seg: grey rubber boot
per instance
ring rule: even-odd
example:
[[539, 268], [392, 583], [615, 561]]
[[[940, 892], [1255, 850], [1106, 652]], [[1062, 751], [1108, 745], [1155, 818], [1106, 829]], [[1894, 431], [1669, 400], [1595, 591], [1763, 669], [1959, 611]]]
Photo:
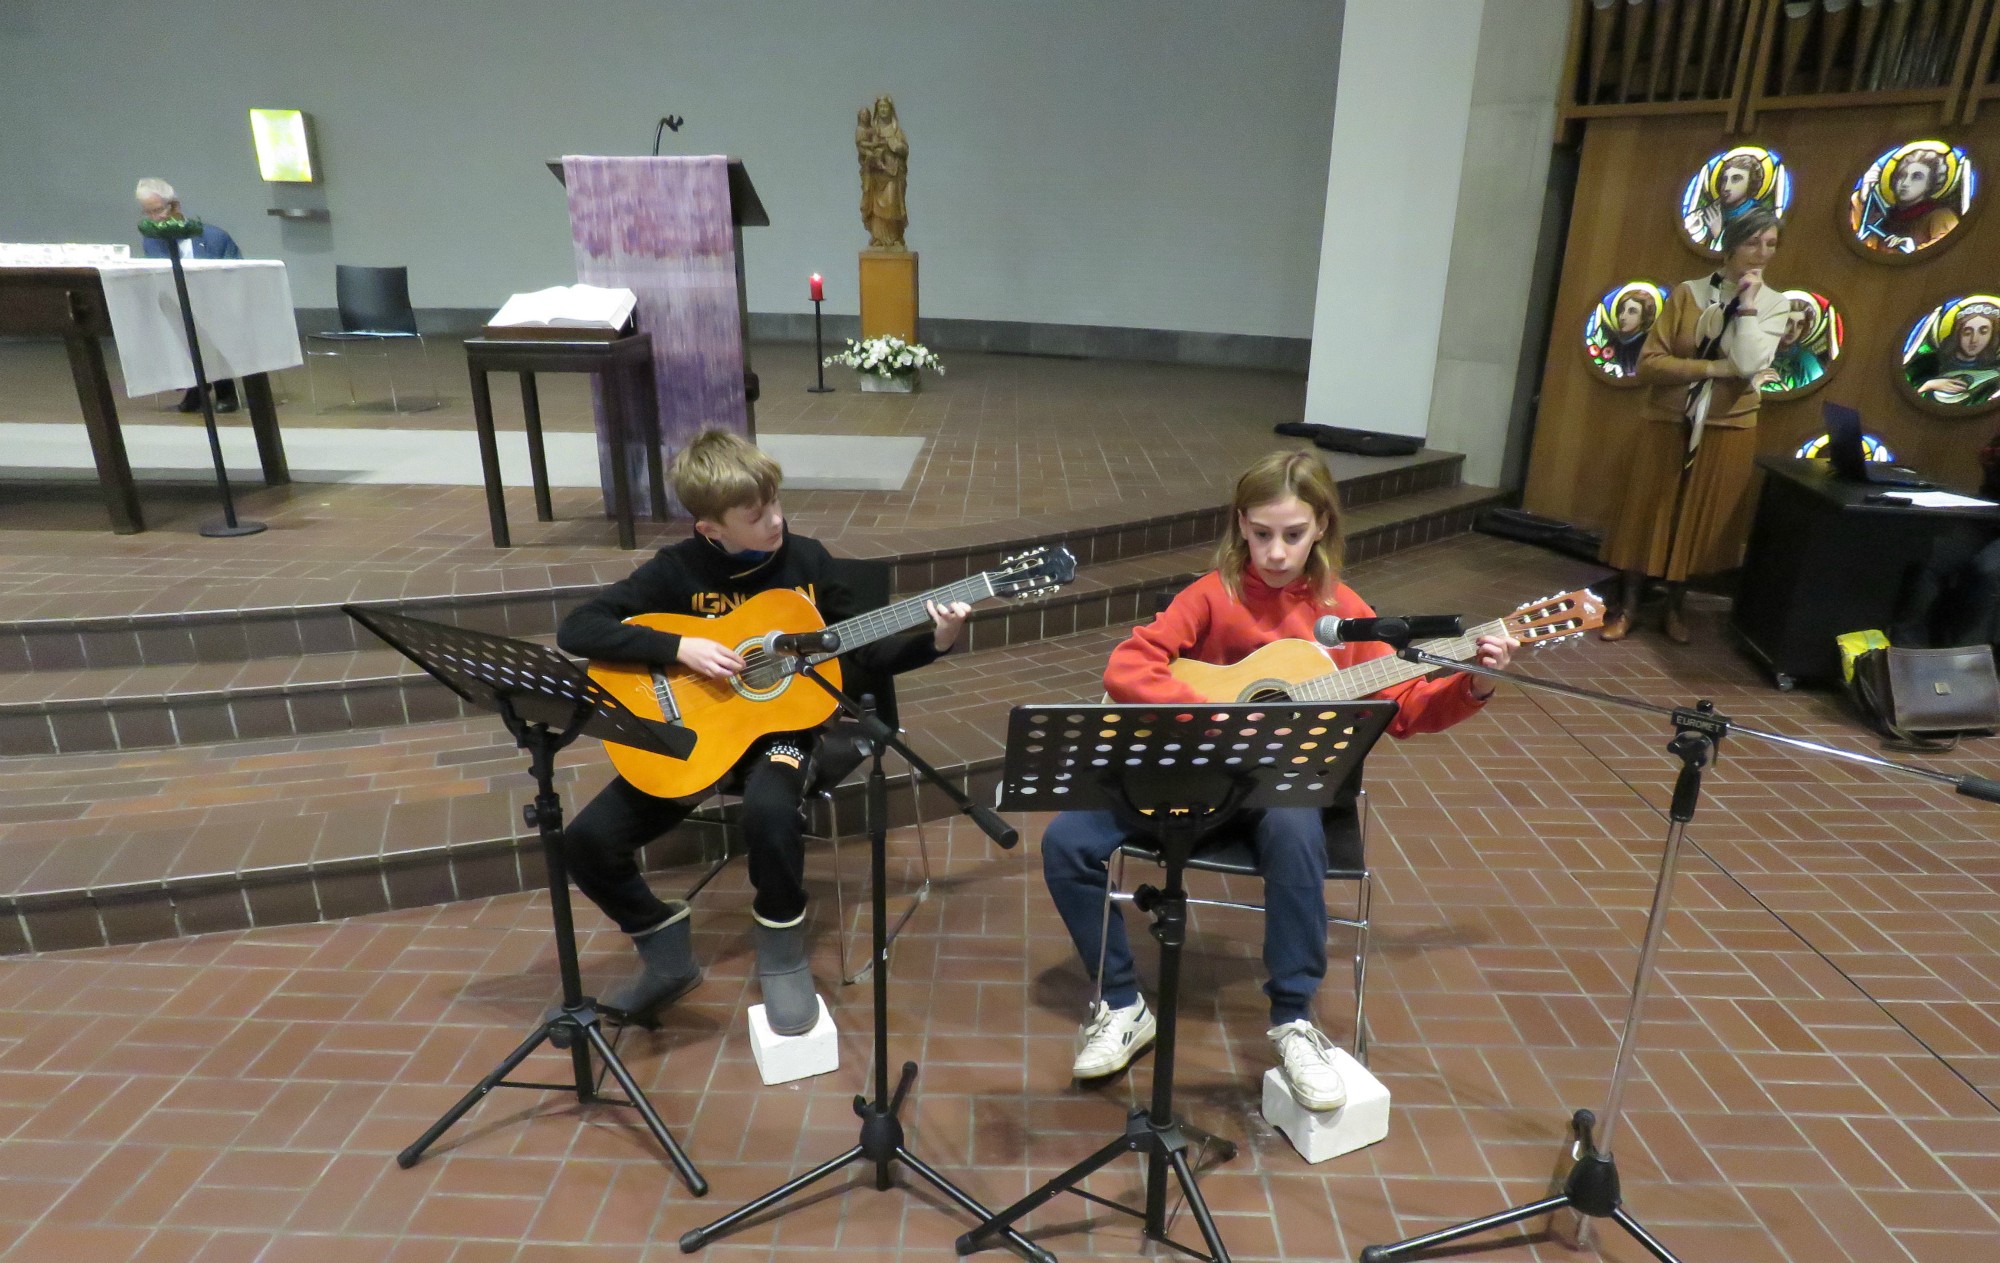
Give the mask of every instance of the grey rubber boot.
[[757, 968], [768, 1022], [773, 1032], [784, 1037], [807, 1033], [818, 1023], [819, 1003], [808, 960], [804, 914], [786, 925], [776, 925], [755, 917]]
[[693, 957], [691, 938], [691, 908], [685, 901], [670, 901], [671, 917], [659, 927], [633, 939], [640, 962], [640, 970], [601, 997], [599, 1006], [629, 1017], [641, 1017], [687, 993], [702, 980], [702, 970]]

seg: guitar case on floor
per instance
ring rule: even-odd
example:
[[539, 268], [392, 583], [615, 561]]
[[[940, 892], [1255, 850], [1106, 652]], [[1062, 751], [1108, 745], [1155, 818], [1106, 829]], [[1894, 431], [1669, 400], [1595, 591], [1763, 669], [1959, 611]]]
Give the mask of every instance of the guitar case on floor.
[[1492, 507], [1481, 511], [1475, 519], [1473, 528], [1478, 532], [1543, 547], [1587, 561], [1598, 561], [1602, 540], [1601, 533], [1520, 509], [1501, 507]]

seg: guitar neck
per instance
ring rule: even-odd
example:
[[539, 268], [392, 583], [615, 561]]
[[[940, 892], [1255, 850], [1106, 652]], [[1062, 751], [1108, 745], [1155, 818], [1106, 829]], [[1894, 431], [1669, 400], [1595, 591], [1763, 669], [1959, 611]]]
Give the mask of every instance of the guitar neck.
[[[1351, 700], [1366, 697], [1399, 683], [1427, 675], [1439, 669], [1432, 665], [1416, 663], [1392, 655], [1375, 659], [1314, 678], [1289, 690], [1295, 699], [1305, 701]], [[1414, 642], [1417, 646], [1440, 656], [1469, 660], [1477, 651], [1477, 640], [1480, 636], [1505, 634], [1506, 624], [1501, 619], [1474, 627], [1465, 636]]]
[[[996, 594], [989, 576], [983, 572], [918, 595], [906, 598], [831, 625], [828, 629], [838, 637], [841, 653], [848, 652], [892, 635], [915, 628], [931, 620], [925, 602], [935, 602], [941, 605], [957, 602], [972, 604]], [[816, 663], [830, 659], [837, 654], [816, 654], [810, 659]]]

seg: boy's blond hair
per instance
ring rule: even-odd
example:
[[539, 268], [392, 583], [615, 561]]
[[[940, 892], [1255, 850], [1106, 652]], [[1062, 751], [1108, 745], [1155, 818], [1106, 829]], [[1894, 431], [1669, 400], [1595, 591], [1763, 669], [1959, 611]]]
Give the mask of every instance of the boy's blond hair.
[[1308, 555], [1305, 572], [1317, 601], [1325, 605], [1333, 599], [1343, 555], [1343, 537], [1338, 490], [1325, 464], [1313, 450], [1276, 451], [1257, 461], [1238, 479], [1223, 537], [1218, 544], [1214, 567], [1230, 596], [1242, 600], [1242, 577], [1250, 562], [1248, 544], [1241, 527], [1240, 515], [1255, 508], [1296, 497], [1311, 511], [1324, 533]]
[[782, 478], [781, 468], [771, 457], [735, 433], [713, 429], [704, 431], [673, 457], [668, 472], [670, 485], [683, 507], [698, 520], [721, 523], [726, 513], [733, 508], [763, 506], [776, 498]]

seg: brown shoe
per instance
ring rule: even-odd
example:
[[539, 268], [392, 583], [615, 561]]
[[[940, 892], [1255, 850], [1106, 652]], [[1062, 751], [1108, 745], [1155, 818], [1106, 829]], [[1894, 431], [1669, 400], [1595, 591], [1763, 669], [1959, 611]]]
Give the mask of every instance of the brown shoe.
[[1679, 602], [1670, 602], [1665, 613], [1664, 630], [1669, 640], [1677, 644], [1685, 645], [1690, 643], [1691, 635], [1684, 608]]
[[1630, 614], [1620, 611], [1607, 616], [1599, 632], [1599, 638], [1604, 641], [1613, 642], [1623, 640], [1629, 635], [1631, 628]]

